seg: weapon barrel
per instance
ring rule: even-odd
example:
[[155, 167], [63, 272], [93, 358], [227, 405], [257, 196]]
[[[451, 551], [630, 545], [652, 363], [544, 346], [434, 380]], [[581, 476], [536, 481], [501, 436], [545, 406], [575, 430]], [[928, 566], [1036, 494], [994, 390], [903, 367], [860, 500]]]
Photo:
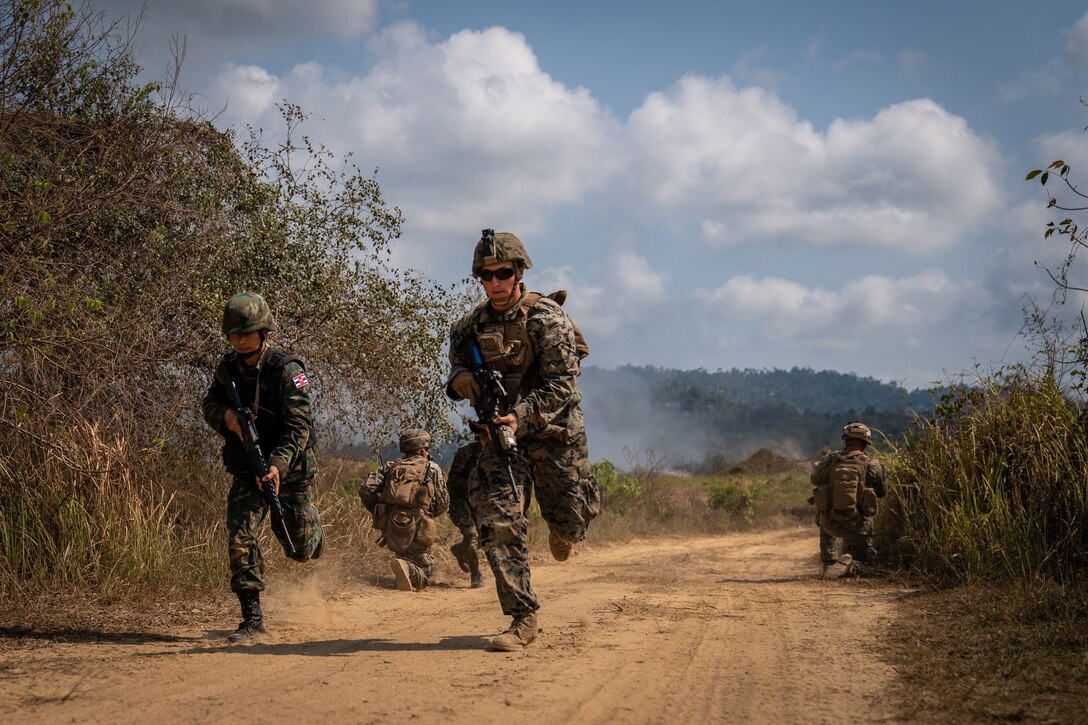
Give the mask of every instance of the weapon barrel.
[[[251, 471], [258, 479], [263, 479], [270, 472], [259, 443], [259, 438], [253, 420], [253, 414], [250, 408], [242, 404], [235, 382], [224, 362], [222, 366], [232, 404], [239, 421], [243, 433], [242, 440]], [[294, 556], [297, 552], [286, 523], [283, 506], [278, 494], [270, 482], [262, 482], [260, 487], [264, 498], [269, 507], [272, 527], [283, 543], [289, 555]]]

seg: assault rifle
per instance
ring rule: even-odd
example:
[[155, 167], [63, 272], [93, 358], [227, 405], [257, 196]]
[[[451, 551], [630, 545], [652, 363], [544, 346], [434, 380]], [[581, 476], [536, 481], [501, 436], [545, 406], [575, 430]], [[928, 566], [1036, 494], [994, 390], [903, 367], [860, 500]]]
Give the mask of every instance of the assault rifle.
[[[227, 390], [242, 431], [242, 443], [247, 455], [250, 470], [259, 479], [263, 479], [270, 472], [259, 443], [255, 422], [255, 414], [251, 408], [242, 403], [232, 375], [225, 360], [220, 366], [227, 384]], [[272, 527], [282, 540], [289, 555], [294, 556], [297, 552], [285, 520], [283, 507], [277, 492], [270, 481], [263, 481], [260, 488], [270, 510]]]
[[508, 425], [497, 425], [492, 421], [500, 415], [500, 402], [507, 397], [507, 392], [503, 386], [502, 375], [495, 367], [485, 362], [477, 340], [474, 334], [469, 334], [462, 345], [461, 351], [468, 367], [480, 388], [481, 392], [473, 406], [479, 422], [487, 438], [505, 461], [515, 501], [521, 505], [521, 493], [512, 469], [512, 461], [517, 453], [517, 442], [513, 431]]

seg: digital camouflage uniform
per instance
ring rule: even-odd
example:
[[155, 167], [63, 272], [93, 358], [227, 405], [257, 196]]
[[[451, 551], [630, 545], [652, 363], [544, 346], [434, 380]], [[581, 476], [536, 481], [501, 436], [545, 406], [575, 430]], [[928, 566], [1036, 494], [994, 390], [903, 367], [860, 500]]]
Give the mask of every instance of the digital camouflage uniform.
[[[255, 410], [260, 446], [269, 463], [280, 471], [279, 496], [284, 509], [285, 521], [296, 550], [293, 559], [300, 562], [320, 556], [323, 536], [317, 509], [312, 503], [312, 481], [318, 469], [314, 455], [309, 382], [301, 361], [266, 345], [255, 368], [248, 366], [233, 352], [225, 356], [242, 402]], [[223, 455], [224, 465], [234, 478], [227, 498], [227, 526], [232, 591], [264, 591], [264, 561], [257, 539], [259, 528], [268, 508], [249, 468], [242, 442], [224, 423], [224, 414], [231, 404], [222, 369], [218, 367], [203, 402], [203, 415], [208, 424], [224, 437]], [[256, 400], [259, 381], [261, 395]]]
[[[533, 489], [552, 536], [565, 543], [575, 543], [584, 539], [589, 522], [599, 513], [600, 495], [591, 475], [578, 383], [579, 364], [573, 323], [557, 302], [543, 295], [528, 293], [520, 282], [521, 301], [505, 312], [497, 312], [484, 301], [452, 327], [450, 350], [451, 370], [446, 390], [453, 399], [460, 397], [453, 391], [453, 379], [469, 369], [460, 348], [467, 335], [505, 329], [507, 334], [522, 323], [531, 349], [527, 368], [500, 357], [485, 360], [503, 373], [509, 397], [501, 406], [501, 413], [516, 412], [518, 453], [511, 466], [522, 489], [522, 500], [526, 507]], [[505, 456], [489, 443], [482, 442], [475, 477], [469, 480], [468, 499], [485, 553], [495, 578], [498, 597], [504, 614], [517, 618], [534, 613], [540, 606], [530, 584], [529, 554], [526, 540], [528, 524], [521, 505], [515, 499]], [[517, 357], [524, 360], [524, 350]]]
[[[422, 546], [414, 542], [409, 548], [402, 552], [395, 553], [395, 558], [407, 562], [410, 582], [415, 589], [423, 589], [428, 585], [435, 572], [435, 560], [431, 552], [432, 544]], [[447, 489], [444, 475], [440, 467], [432, 461], [428, 460], [428, 471], [424, 477], [428, 486], [432, 487], [432, 497], [430, 503], [422, 513], [433, 519], [448, 511], [450, 503], [450, 497]], [[358, 492], [364, 506], [373, 516], [376, 507], [380, 502], [383, 485], [387, 473], [400, 459], [387, 462], [369, 475], [367, 479], [361, 483]]]
[[[816, 520], [820, 533], [820, 557], [822, 564], [829, 565], [838, 559], [837, 544], [840, 538], [843, 544], [843, 553], [850, 554], [854, 561], [864, 564], [874, 564], [878, 555], [873, 543], [875, 516], [863, 516], [859, 514], [856, 529], [832, 520], [826, 513], [818, 510], [816, 514]], [[855, 455], [865, 462], [865, 486], [874, 490], [878, 498], [883, 498], [887, 491], [883, 468], [880, 462], [870, 454], [861, 451]], [[843, 450], [828, 454], [821, 460], [811, 474], [811, 482], [814, 487], [830, 484], [830, 475], [836, 463], [848, 453]]]
[[456, 452], [447, 476], [447, 486], [450, 498], [449, 516], [452, 522], [462, 535], [462, 540], [450, 547], [461, 569], [471, 575], [472, 586], [477, 587], [484, 586], [479, 567], [478, 547], [478, 534], [468, 498], [468, 493], [472, 480], [476, 474], [476, 466], [479, 455], [479, 441], [474, 441], [459, 448]]
[[461, 532], [463, 537], [475, 541], [477, 537], [477, 533], [468, 499], [468, 491], [471, 480], [475, 474], [476, 462], [479, 455], [479, 443], [475, 441], [460, 447], [456, 452], [447, 476], [447, 487], [450, 499], [449, 516], [455, 527]]

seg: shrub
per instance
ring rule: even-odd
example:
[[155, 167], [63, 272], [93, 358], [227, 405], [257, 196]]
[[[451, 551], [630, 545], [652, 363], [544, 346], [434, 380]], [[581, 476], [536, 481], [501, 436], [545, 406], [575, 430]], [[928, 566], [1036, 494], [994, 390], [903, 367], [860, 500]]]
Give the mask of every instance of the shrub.
[[708, 484], [709, 496], [709, 504], [711, 508], [724, 511], [733, 519], [751, 526], [755, 521], [760, 489], [747, 481], [719, 482], [715, 481]]
[[616, 510], [622, 514], [627, 511], [631, 503], [639, 497], [641, 492], [637, 480], [628, 475], [617, 472], [610, 460], [604, 459], [591, 464], [591, 469], [602, 494], [602, 505], [606, 508]]
[[879, 520], [882, 537], [917, 569], [940, 581], [1007, 580], [1029, 583], [1041, 576], [1071, 583], [1088, 564], [1088, 440], [1084, 421], [1051, 377], [1012, 367], [981, 379], [973, 386], [955, 386], [946, 391], [933, 419], [917, 419], [903, 445], [895, 449], [888, 462], [892, 498]]

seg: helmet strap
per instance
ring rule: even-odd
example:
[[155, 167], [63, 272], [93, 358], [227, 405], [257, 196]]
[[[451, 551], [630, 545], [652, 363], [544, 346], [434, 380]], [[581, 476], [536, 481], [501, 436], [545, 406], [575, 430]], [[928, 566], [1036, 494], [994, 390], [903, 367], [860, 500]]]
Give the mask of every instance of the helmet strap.
[[515, 277], [515, 283], [509, 296], [500, 301], [498, 306], [501, 307], [501, 311], [505, 312], [510, 309], [520, 296], [522, 272], [520, 266], [516, 265], [517, 273]]
[[257, 349], [252, 352], [245, 355], [239, 355], [247, 365], [252, 365], [251, 360], [260, 356], [260, 354], [264, 351], [266, 342], [266, 331], [261, 329], [260, 333], [261, 343]]

